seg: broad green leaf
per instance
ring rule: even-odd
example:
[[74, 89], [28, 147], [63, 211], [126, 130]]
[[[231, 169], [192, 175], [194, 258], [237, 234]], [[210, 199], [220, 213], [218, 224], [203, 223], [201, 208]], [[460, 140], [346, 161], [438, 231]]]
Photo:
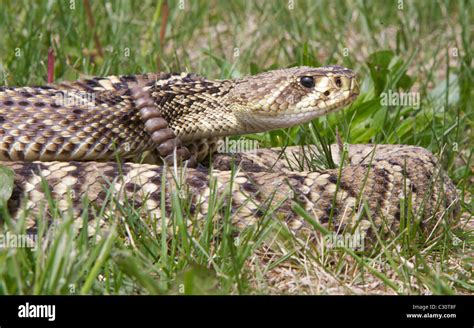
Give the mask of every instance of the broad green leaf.
[[389, 65], [394, 55], [392, 51], [388, 50], [379, 51], [372, 54], [369, 58], [367, 64], [369, 68], [372, 79], [374, 83], [375, 91], [376, 95], [379, 95], [385, 88], [387, 81], [387, 77], [389, 73]]
[[0, 204], [9, 200], [12, 194], [14, 183], [14, 171], [9, 168], [2, 166], [0, 166]]

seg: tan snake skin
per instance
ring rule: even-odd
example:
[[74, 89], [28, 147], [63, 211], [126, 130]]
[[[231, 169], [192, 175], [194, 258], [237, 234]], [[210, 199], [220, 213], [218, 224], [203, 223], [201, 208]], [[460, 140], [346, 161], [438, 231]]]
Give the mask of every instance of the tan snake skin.
[[[356, 229], [373, 235], [374, 231], [391, 234], [399, 230], [400, 218], [407, 216], [400, 204], [401, 199], [410, 198], [414, 217], [421, 217], [420, 226], [426, 232], [439, 224], [438, 219], [448, 212], [448, 218], [455, 217], [457, 195], [453, 184], [437, 165], [436, 158], [424, 148], [401, 145], [350, 145], [347, 150], [350, 162], [342, 164], [342, 168], [312, 172], [308, 164], [296, 169], [280, 157], [282, 151], [275, 149], [232, 155], [214, 154], [212, 174], [202, 168], [179, 168], [175, 170], [156, 165], [106, 162], [77, 162], [85, 160], [109, 160], [118, 155], [124, 158], [133, 158], [144, 151], [157, 149], [160, 156], [171, 159], [176, 145], [178, 157], [200, 161], [215, 150], [214, 144], [218, 137], [283, 128], [308, 121], [350, 103], [359, 93], [355, 73], [340, 67], [331, 66], [322, 68], [301, 67], [269, 72], [237, 80], [211, 81], [189, 74], [151, 74], [138, 76], [99, 78], [43, 87], [0, 88], [0, 160], [0, 164], [12, 168], [15, 173], [15, 188], [7, 206], [14, 217], [26, 215], [30, 231], [36, 230], [36, 215], [45, 196], [40, 179], [44, 177], [54, 198], [58, 200], [59, 211], [72, 210], [77, 217], [81, 214], [84, 195], [95, 205], [105, 202], [109, 187], [117, 198], [132, 205], [141, 214], [156, 217], [159, 228], [162, 210], [161, 197], [165, 191], [164, 213], [170, 215], [173, 192], [190, 202], [190, 217], [200, 220], [208, 215], [210, 195], [216, 191], [232, 204], [232, 222], [239, 228], [250, 226], [266, 215], [285, 222], [290, 230], [300, 235], [313, 236], [316, 230], [294, 210], [294, 203], [300, 204], [314, 220], [330, 230], [352, 232]], [[80, 91], [95, 96], [85, 102], [62, 102], [67, 92], [73, 101]], [[286, 157], [292, 159], [301, 158], [308, 153], [295, 146], [286, 150]], [[333, 159], [341, 166], [339, 147], [332, 146]], [[232, 178], [231, 164], [236, 156], [237, 174]], [[166, 178], [165, 190], [161, 191], [162, 175]], [[217, 183], [216, 190], [212, 190], [213, 180]]]

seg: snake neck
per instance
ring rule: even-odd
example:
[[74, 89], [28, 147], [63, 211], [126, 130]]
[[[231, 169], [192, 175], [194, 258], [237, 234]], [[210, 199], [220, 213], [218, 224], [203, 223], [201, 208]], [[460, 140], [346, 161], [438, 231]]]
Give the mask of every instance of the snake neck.
[[176, 82], [160, 86], [156, 86], [152, 93], [156, 104], [167, 121], [169, 126], [181, 140], [185, 142], [194, 141], [205, 139], [212, 137], [222, 137], [254, 132], [252, 128], [247, 126], [241, 118], [240, 109], [231, 92], [235, 84], [234, 80], [208, 80], [198, 77], [193, 77], [186, 81], [181, 80]]

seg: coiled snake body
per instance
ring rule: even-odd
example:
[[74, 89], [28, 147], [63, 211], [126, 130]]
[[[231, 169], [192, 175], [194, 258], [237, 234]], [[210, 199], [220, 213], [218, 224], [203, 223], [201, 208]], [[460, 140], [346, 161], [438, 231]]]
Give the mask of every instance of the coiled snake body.
[[[451, 182], [438, 167], [435, 157], [424, 148], [401, 145], [350, 145], [345, 156], [350, 162], [342, 164], [339, 146], [331, 146], [334, 159], [342, 168], [311, 172], [308, 164], [297, 170], [287, 161], [281, 159], [281, 149], [265, 149], [233, 156], [226, 154], [213, 154], [212, 171], [195, 168], [166, 169], [161, 165], [125, 163], [120, 165], [113, 161], [118, 157], [129, 161], [145, 151], [152, 151], [169, 164], [175, 161], [193, 166], [215, 152], [218, 139], [227, 136], [259, 132], [292, 126], [336, 110], [352, 102], [360, 91], [353, 71], [336, 66], [318, 68], [300, 67], [272, 71], [236, 80], [211, 81], [192, 74], [152, 74], [98, 78], [38, 87], [0, 88], [0, 164], [12, 168], [15, 174], [15, 186], [8, 204], [9, 211], [15, 218], [26, 214], [28, 229], [35, 231], [38, 211], [49, 209], [40, 205], [45, 199], [44, 177], [52, 196], [58, 201], [59, 210], [72, 210], [79, 218], [85, 195], [93, 204], [102, 204], [110, 190], [120, 199], [129, 200], [141, 213], [161, 219], [163, 198], [166, 212], [170, 211], [171, 195], [176, 189], [190, 197], [190, 215], [198, 219], [208, 215], [210, 194], [227, 194], [226, 201], [232, 204], [232, 222], [240, 228], [254, 224], [263, 216], [270, 216], [286, 223], [291, 231], [312, 235], [315, 227], [294, 210], [296, 202], [320, 225], [337, 231], [359, 228], [366, 232], [377, 230], [390, 233], [398, 231], [403, 210], [399, 202], [409, 194], [414, 213], [422, 218], [419, 226], [426, 230], [436, 225], [437, 217], [455, 204], [456, 192]], [[291, 147], [285, 150], [286, 159], [302, 159], [306, 154], [299, 148]], [[231, 170], [234, 160], [238, 170]], [[162, 190], [163, 174], [165, 183]]]

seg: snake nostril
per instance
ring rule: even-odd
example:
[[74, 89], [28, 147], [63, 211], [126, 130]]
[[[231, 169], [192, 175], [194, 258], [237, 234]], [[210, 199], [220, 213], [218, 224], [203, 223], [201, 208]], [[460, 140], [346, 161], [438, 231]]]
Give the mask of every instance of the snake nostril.
[[325, 91], [324, 94], [325, 96], [329, 96], [330, 95], [330, 91], [328, 90], [329, 91]]
[[335, 80], [335, 82], [336, 86], [340, 88], [342, 85], [342, 83], [341, 78], [337, 77]]

